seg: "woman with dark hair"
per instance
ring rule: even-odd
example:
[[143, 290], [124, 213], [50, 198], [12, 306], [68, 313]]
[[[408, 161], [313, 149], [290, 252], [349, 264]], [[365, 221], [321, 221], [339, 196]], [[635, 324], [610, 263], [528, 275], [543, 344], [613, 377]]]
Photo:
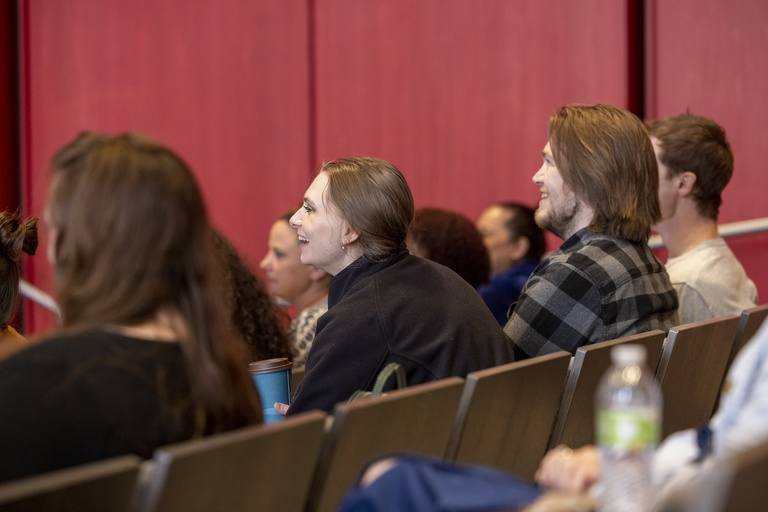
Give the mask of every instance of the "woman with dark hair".
[[4, 211], [0, 215], [0, 360], [6, 359], [11, 355], [27, 346], [27, 340], [9, 324], [14, 317], [18, 308], [20, 294], [19, 290], [21, 253], [25, 252], [30, 255], [34, 255], [38, 244], [37, 225], [37, 217], [24, 221], [20, 220], [17, 215]]
[[0, 451], [0, 480], [7, 480], [128, 453], [149, 457], [158, 446], [260, 422], [262, 413], [256, 388], [244, 367], [240, 346], [227, 321], [222, 291], [215, 286], [221, 273], [213, 249], [205, 205], [191, 172], [178, 156], [157, 143], [133, 134], [113, 136], [85, 132], [57, 152], [52, 163], [53, 177], [45, 216], [50, 228], [48, 254], [54, 267], [58, 301], [64, 329], [0, 364]]
[[370, 390], [381, 370], [390, 362], [402, 364], [409, 384], [417, 384], [453, 376], [464, 376], [469, 372], [509, 362], [511, 357], [503, 331], [474, 289], [455, 273], [442, 266], [409, 254], [405, 244], [406, 235], [414, 213], [413, 197], [403, 175], [391, 163], [375, 158], [350, 158], [326, 163], [305, 194], [304, 204], [290, 220], [297, 230], [302, 262], [322, 269], [334, 276], [330, 284], [329, 309], [318, 321], [316, 336], [307, 360], [305, 376], [288, 411], [292, 414], [312, 409], [331, 411], [337, 402], [346, 400], [357, 390]]
[[406, 238], [406, 243], [411, 254], [439, 263], [453, 270], [473, 287], [477, 288], [488, 281], [490, 270], [489, 255], [479, 231], [469, 219], [459, 213], [437, 208], [423, 208], [416, 211]]
[[226, 304], [235, 331], [246, 344], [248, 362], [277, 358], [293, 359], [293, 355], [288, 337], [282, 323], [287, 320], [287, 316], [280, 307], [275, 304], [262, 282], [252, 271], [228, 239], [214, 229], [214, 245], [222, 265], [223, 277], [227, 297]]
[[540, 262], [546, 248], [545, 233], [536, 223], [534, 210], [519, 203], [505, 202], [493, 204], [484, 210], [478, 220], [477, 226], [489, 255], [491, 264], [491, 275], [488, 283], [479, 287], [478, 292], [501, 326], [506, 326], [510, 307], [517, 301], [526, 282]]

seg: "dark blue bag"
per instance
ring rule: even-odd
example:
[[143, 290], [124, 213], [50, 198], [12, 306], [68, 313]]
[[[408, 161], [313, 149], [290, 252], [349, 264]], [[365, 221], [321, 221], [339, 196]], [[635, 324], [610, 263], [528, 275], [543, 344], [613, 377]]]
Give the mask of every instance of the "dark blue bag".
[[394, 468], [388, 471], [367, 488], [357, 486], [348, 492], [340, 507], [338, 512], [475, 512], [514, 511], [531, 503], [543, 493], [534, 484], [499, 470], [479, 466], [457, 465], [430, 458], [413, 456], [397, 456], [398, 462]]

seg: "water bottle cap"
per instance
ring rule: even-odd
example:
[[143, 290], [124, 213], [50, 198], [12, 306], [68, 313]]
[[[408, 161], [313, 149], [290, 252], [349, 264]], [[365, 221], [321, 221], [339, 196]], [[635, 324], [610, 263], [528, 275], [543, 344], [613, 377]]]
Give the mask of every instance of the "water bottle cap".
[[638, 344], [622, 344], [614, 347], [611, 352], [611, 359], [613, 364], [621, 366], [636, 365], [644, 364], [646, 359], [646, 350], [645, 346]]

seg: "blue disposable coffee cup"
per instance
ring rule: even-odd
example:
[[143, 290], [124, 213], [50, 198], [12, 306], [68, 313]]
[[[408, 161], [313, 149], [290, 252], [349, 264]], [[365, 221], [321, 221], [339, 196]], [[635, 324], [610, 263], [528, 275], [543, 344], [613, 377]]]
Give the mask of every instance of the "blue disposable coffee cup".
[[249, 364], [249, 371], [256, 385], [262, 403], [264, 423], [271, 423], [285, 418], [273, 408], [274, 403], [278, 402], [287, 404], [291, 404], [291, 386], [292, 364], [286, 357], [266, 360], [256, 361]]

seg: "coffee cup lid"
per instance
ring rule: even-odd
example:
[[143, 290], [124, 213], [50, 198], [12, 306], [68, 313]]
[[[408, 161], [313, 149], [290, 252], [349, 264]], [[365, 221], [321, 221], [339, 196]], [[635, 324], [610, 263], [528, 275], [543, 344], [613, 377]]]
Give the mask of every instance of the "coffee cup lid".
[[292, 363], [286, 358], [276, 358], [274, 359], [270, 359], [252, 362], [249, 365], [249, 372], [253, 375], [266, 373], [270, 373], [292, 368]]

